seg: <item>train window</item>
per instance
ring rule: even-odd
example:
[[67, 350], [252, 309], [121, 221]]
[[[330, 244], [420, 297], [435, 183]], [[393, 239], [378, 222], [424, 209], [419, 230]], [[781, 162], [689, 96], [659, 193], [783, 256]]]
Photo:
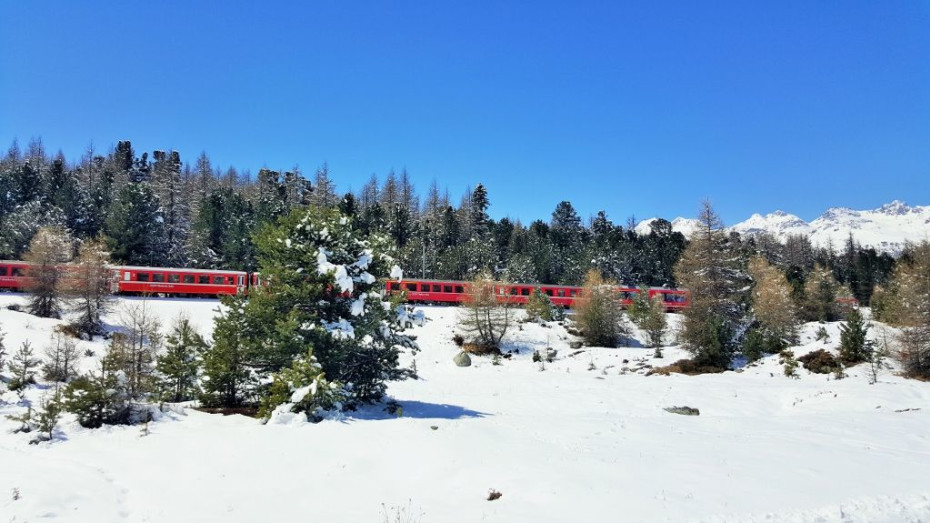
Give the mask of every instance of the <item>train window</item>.
[[551, 289], [544, 289], [544, 293], [549, 296], [553, 296], [553, 290]]
[[405, 285], [406, 289], [412, 291], [416, 291], [416, 284], [414, 283], [408, 283], [406, 284]]
[[192, 284], [196, 281], [194, 275], [186, 274], [184, 275], [183, 276], [183, 282], [187, 284]]
[[514, 287], [510, 287], [509, 292], [509, 294], [515, 296], [518, 294], [519, 290], [518, 288]]
[[150, 278], [150, 277], [149, 273], [137, 273], [137, 281], [144, 282], [148, 282]]
[[521, 288], [520, 290], [520, 294], [523, 296], [529, 296], [530, 294], [530, 289], [528, 288]]
[[23, 268], [19, 267], [15, 267], [11, 268], [11, 276], [23, 276]]
[[463, 286], [459, 285], [456, 285], [455, 288], [455, 293], [459, 293], [460, 294], [464, 292], [464, 290]]
[[443, 292], [448, 293], [452, 293], [453, 291], [452, 286], [450, 285], [447, 285], [443, 286]]
[[569, 294], [572, 297], [576, 296], [576, 290], [571, 290]]
[[244, 281], [245, 277], [243, 275], [239, 275], [238, 278], [238, 285], [242, 286], [243, 284], [244, 286]]
[[429, 285], [427, 284], [421, 284], [420, 287], [420, 291], [423, 292], [429, 292]]
[[224, 282], [224, 277], [220, 276], [214, 276], [213, 279], [213, 283], [216, 284], [223, 284]]
[[164, 274], [160, 273], [153, 273], [152, 276], [152, 281], [155, 282], [164, 282], [165, 278], [164, 279]]
[[131, 273], [129, 272], [124, 272], [124, 281], [130, 281], [131, 279]]
[[435, 285], [432, 285], [432, 292], [441, 292], [441, 286], [437, 284], [433, 284]]
[[180, 275], [178, 274], [169, 274], [168, 277], [168, 281], [171, 283], [179, 283], [180, 281]]
[[201, 284], [209, 284], [209, 277], [210, 276], [202, 275], [198, 277], [198, 283]]
[[558, 289], [557, 293], [559, 297], [565, 297], [565, 290], [563, 289]]
[[0, 266], [0, 276], [7, 276], [7, 268], [6, 266], [2, 266], [1, 268]]

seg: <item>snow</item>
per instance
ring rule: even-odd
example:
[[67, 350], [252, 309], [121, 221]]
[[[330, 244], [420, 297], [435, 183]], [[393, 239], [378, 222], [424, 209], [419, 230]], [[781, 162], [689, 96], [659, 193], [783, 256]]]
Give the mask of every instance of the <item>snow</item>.
[[[415, 362], [420, 379], [390, 384], [389, 393], [402, 407], [401, 415], [389, 415], [380, 405], [310, 425], [303, 414], [280, 412], [268, 426], [247, 417], [212, 415], [177, 407], [143, 431], [139, 426], [84, 430], [66, 415], [52, 443], [28, 445], [29, 435], [8, 433], [16, 424], [3, 416], [26, 409], [14, 393], [3, 394], [0, 409], [0, 520], [200, 522], [299, 521], [379, 521], [403, 508], [423, 522], [706, 521], [927, 521], [930, 517], [930, 384], [907, 380], [885, 371], [876, 385], [868, 385], [865, 368], [853, 367], [843, 381], [799, 369], [800, 379], [785, 378], [776, 356], [738, 372], [699, 376], [645, 376], [646, 365], [666, 365], [685, 355], [679, 347], [665, 347], [665, 359], [655, 360], [638, 332], [626, 348], [568, 348], [573, 339], [560, 324], [520, 324], [503, 349], [516, 353], [496, 366], [487, 357], [472, 357], [473, 366], [461, 369], [452, 363], [457, 308], [420, 307], [420, 324], [412, 328], [422, 352], [402, 358], [405, 367]], [[23, 299], [17, 294], [0, 295], [0, 319], [8, 351], [30, 338], [39, 353], [59, 321], [40, 319], [4, 308]], [[213, 300], [149, 300], [153, 311], [166, 323], [182, 311], [206, 335], [219, 304]], [[840, 331], [836, 323], [824, 325], [831, 339], [816, 341], [817, 324], [804, 325], [796, 356], [822, 347], [835, 352]], [[531, 352], [549, 347], [559, 351], [553, 363], [532, 363]], [[678, 416], [662, 408], [683, 405], [700, 408], [701, 416]], [[30, 388], [25, 399], [36, 404], [47, 385]], [[504, 494], [497, 501], [486, 501], [489, 488]], [[80, 342], [101, 355], [102, 342]], [[85, 358], [81, 367], [94, 368], [97, 358]], [[120, 298], [117, 306], [140, 300]], [[668, 316], [674, 326], [681, 317]]]
[[[832, 244], [835, 249], [841, 249], [851, 233], [856, 241], [865, 247], [873, 247], [880, 252], [899, 254], [906, 241], [917, 242], [930, 239], [930, 206], [908, 206], [904, 201], [897, 200], [871, 210], [854, 210], [846, 208], [831, 208], [809, 223], [794, 215], [779, 210], [764, 216], [757, 213], [744, 221], [728, 228], [744, 235], [770, 233], [782, 242], [790, 235], [808, 235], [813, 245], [825, 247]], [[689, 237], [697, 230], [697, 220], [681, 218], [672, 221], [673, 230]], [[655, 217], [638, 223], [635, 230], [640, 234], [648, 234]]]

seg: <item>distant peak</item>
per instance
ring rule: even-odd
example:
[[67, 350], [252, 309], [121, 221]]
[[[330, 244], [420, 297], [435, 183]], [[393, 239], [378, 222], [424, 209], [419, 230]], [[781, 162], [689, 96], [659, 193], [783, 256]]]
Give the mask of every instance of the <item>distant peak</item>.
[[883, 205], [876, 211], [884, 214], [893, 215], [900, 215], [908, 213], [911, 209], [906, 202], [899, 200], [895, 200], [891, 202]]

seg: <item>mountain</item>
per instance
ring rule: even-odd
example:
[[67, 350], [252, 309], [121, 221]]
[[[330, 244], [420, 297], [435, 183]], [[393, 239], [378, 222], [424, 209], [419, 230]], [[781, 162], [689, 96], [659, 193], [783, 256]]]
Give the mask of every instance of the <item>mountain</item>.
[[[766, 215], [754, 214], [744, 221], [731, 226], [729, 230], [737, 232], [744, 236], [768, 233], [783, 241], [788, 235], [804, 234], [809, 236], [815, 245], [825, 246], [831, 243], [836, 249], [840, 248], [851, 234], [857, 242], [866, 247], [873, 247], [879, 251], [898, 254], [907, 240], [915, 242], [930, 239], [930, 206], [909, 206], [903, 201], [895, 200], [876, 209], [870, 210], [855, 210], [841, 207], [829, 209], [820, 216], [808, 223], [797, 216], [779, 210]], [[677, 218], [671, 222], [674, 230], [688, 236], [696, 230], [697, 220]], [[654, 218], [639, 223], [635, 230], [641, 234], [648, 234]]]

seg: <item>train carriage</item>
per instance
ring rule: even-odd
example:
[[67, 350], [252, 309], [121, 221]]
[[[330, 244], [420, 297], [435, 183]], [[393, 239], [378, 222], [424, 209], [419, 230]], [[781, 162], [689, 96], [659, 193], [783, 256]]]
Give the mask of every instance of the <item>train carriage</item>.
[[248, 275], [245, 271], [236, 271], [125, 266], [116, 267], [117, 273], [116, 292], [127, 294], [163, 294], [183, 296], [202, 296], [233, 295], [246, 291]]

